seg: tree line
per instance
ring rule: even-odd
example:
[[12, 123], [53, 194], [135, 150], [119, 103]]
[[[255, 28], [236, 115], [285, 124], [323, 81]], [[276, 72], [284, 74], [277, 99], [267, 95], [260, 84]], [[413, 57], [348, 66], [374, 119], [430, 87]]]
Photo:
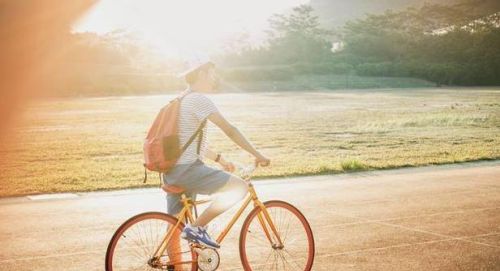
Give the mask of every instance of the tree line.
[[[379, 15], [369, 15], [359, 20], [347, 22], [342, 28], [329, 31], [321, 28], [318, 18], [310, 6], [304, 5], [294, 8], [290, 14], [274, 15], [270, 20], [269, 40], [266, 45], [258, 48], [249, 47], [238, 52], [226, 55], [223, 62], [229, 66], [244, 67], [240, 69], [232, 69], [225, 74], [235, 80], [285, 80], [297, 74], [340, 74], [353, 73], [359, 75], [393, 77], [412, 77], [425, 79], [439, 84], [471, 86], [500, 85], [500, 13], [496, 4], [484, 5], [488, 1], [476, 0], [469, 0], [453, 5], [427, 4], [419, 8], [410, 8], [400, 11], [388, 11]], [[343, 49], [332, 53], [332, 40], [337, 42]], [[258, 67], [253, 69], [246, 67]]]
[[[270, 19], [265, 43], [257, 47], [245, 41], [244, 34], [235, 47], [215, 57], [224, 80], [231, 83], [241, 82], [247, 86], [256, 85], [260, 89], [269, 81], [275, 90], [280, 81], [288, 87], [296, 76], [306, 77], [310, 75], [347, 75], [381, 77], [408, 77], [428, 80], [438, 85], [481, 86], [500, 84], [500, 2], [487, 0], [466, 0], [454, 5], [425, 4], [421, 7], [395, 11], [390, 10], [378, 15], [367, 15], [360, 19], [348, 22], [342, 27], [334, 29], [323, 29], [311, 5], [301, 5], [284, 14], [273, 15]], [[55, 61], [60, 61], [60, 69], [53, 74], [53, 94], [59, 96], [88, 95], [114, 95], [156, 93], [184, 88], [184, 82], [175, 75], [182, 63], [178, 60], [160, 58], [122, 30], [103, 35], [88, 33], [69, 33], [61, 39], [60, 57]], [[338, 50], [332, 52], [332, 44], [337, 44]]]

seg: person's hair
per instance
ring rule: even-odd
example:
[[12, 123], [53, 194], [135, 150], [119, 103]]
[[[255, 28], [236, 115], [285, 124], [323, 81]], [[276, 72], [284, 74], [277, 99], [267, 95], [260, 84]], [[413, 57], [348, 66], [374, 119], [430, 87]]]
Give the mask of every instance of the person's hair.
[[211, 62], [209, 62], [203, 65], [191, 72], [185, 75], [185, 81], [190, 85], [195, 83], [197, 79], [200, 72], [202, 71], [206, 72], [211, 68], [215, 67], [215, 65]]

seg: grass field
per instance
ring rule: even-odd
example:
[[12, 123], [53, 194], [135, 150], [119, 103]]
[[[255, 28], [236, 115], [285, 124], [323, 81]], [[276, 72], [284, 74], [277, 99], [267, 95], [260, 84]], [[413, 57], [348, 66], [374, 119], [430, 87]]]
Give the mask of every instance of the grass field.
[[278, 90], [301, 91], [305, 89], [321, 91], [326, 90], [366, 89], [389, 88], [424, 88], [435, 87], [436, 84], [422, 79], [399, 77], [362, 76], [350, 74], [342, 75], [335, 74], [319, 75], [295, 75], [292, 80], [274, 81], [260, 81], [252, 80], [245, 82], [236, 82], [228, 87], [238, 86], [242, 88], [257, 91], [265, 90], [270, 91]]
[[[219, 94], [211, 96], [222, 112], [260, 149], [272, 159], [272, 167], [257, 171], [259, 176], [281, 176], [307, 174], [322, 174], [356, 170], [366, 170], [500, 158], [500, 89], [394, 89], [390, 90], [361, 90], [318, 92], [278, 92], [239, 94]], [[24, 115], [24, 122], [15, 127], [11, 136], [0, 144], [0, 196], [69, 191], [85, 191], [143, 186], [142, 144], [146, 131], [160, 107], [173, 96], [134, 96], [136, 97], [80, 98], [44, 101], [31, 105]], [[249, 156], [243, 153], [220, 132], [211, 126], [209, 138], [213, 148], [238, 161], [246, 163], [251, 161]], [[158, 185], [157, 175], [151, 174], [148, 186]]]

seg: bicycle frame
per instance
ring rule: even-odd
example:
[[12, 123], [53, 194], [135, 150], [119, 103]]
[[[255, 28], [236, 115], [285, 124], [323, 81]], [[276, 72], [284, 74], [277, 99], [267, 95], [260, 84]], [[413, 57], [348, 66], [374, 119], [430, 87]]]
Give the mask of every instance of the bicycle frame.
[[[247, 178], [248, 186], [248, 191], [249, 193], [243, 204], [216, 239], [220, 245], [224, 239], [241, 215], [251, 202], [253, 201], [254, 207], [258, 207], [262, 210], [257, 214], [259, 222], [271, 246], [275, 248], [283, 247], [283, 243], [271, 218], [264, 204], [259, 200], [252, 183]], [[154, 253], [154, 258], [159, 259], [163, 254], [167, 248], [167, 245], [172, 237], [175, 229], [178, 229], [182, 221], [188, 221], [193, 224], [194, 220], [191, 210], [191, 207], [211, 201], [209, 200], [202, 200], [193, 202], [191, 198], [186, 197], [184, 193], [181, 196], [181, 201], [183, 204], [183, 208], [180, 213], [176, 217], [178, 220], [175, 226], [170, 228], [167, 232], [161, 243]], [[172, 262], [171, 264], [182, 264], [186, 262]], [[274, 233], [275, 241], [270, 232]]]

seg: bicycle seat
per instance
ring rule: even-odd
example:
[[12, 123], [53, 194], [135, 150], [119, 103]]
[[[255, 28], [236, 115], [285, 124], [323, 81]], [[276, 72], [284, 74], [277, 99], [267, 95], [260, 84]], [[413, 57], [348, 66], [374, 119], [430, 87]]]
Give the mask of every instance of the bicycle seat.
[[167, 184], [162, 184], [161, 189], [167, 193], [179, 194], [184, 192], [186, 190], [183, 188], [178, 186]]

